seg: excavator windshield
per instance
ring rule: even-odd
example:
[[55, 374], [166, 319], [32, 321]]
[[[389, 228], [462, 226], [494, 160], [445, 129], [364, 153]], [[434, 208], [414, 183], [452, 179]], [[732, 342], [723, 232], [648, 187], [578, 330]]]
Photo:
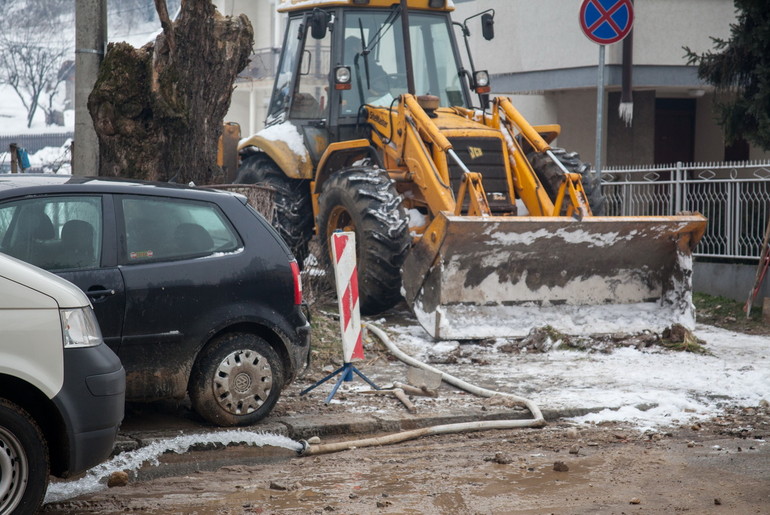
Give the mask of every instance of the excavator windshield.
[[[342, 93], [341, 115], [355, 115], [362, 104], [389, 106], [394, 99], [407, 91], [406, 63], [400, 9], [387, 10], [351, 10], [344, 13], [344, 32], [343, 63], [351, 68], [352, 78], [352, 89]], [[463, 91], [450, 19], [443, 13], [426, 13], [411, 11], [409, 15], [409, 24], [416, 95], [432, 94], [439, 97], [442, 106], [467, 106], [467, 101]]]

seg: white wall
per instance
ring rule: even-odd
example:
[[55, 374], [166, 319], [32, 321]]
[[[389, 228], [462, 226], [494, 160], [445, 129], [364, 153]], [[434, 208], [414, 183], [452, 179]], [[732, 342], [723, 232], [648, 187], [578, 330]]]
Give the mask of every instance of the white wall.
[[[478, 68], [490, 70], [492, 74], [591, 66], [596, 67], [599, 47], [583, 34], [579, 22], [580, 0], [475, 0], [456, 3], [455, 20], [460, 22], [467, 17], [490, 8], [495, 10], [496, 38], [489, 43], [482, 38], [479, 19], [469, 21], [472, 47]], [[733, 0], [640, 0], [635, 2], [634, 43], [634, 63], [638, 65], [648, 64], [685, 66], [683, 46], [688, 46], [698, 53], [713, 48], [710, 37], [729, 38], [729, 26], [735, 19]], [[621, 62], [621, 43], [607, 46], [606, 64], [617, 64]]]
[[714, 48], [710, 37], [729, 38], [730, 23], [735, 21], [734, 5], [732, 0], [642, 0], [634, 3], [635, 12], [634, 35], [634, 64], [685, 65], [686, 61], [682, 47], [687, 45], [698, 54]]
[[[248, 17], [254, 30], [254, 50], [278, 47], [282, 44], [283, 30], [283, 24], [278, 21], [284, 17], [275, 11], [275, 0], [215, 0], [215, 5], [222, 14], [230, 16], [236, 16], [242, 13]], [[232, 97], [230, 109], [225, 117], [225, 121], [238, 123], [241, 128], [242, 137], [246, 137], [255, 133], [263, 127], [267, 109], [273, 86], [273, 78], [257, 81], [240, 81], [236, 83]]]
[[[580, 153], [582, 161], [594, 163], [595, 159], [596, 137], [596, 92], [589, 90], [561, 92], [552, 93], [559, 116], [554, 122], [560, 124], [562, 128], [561, 135], [557, 141], [557, 146]], [[606, 163], [606, 146], [607, 138], [605, 129], [603, 137], [605, 143], [603, 151], [602, 161]]]
[[456, 3], [455, 20], [461, 22], [468, 17], [490, 8], [495, 9], [495, 39], [487, 42], [482, 38], [479, 18], [469, 21], [468, 26], [471, 32], [471, 46], [478, 69], [489, 69], [491, 73], [504, 73], [595, 65], [597, 52], [596, 46], [581, 33], [578, 20], [580, 2], [560, 0], [476, 0], [469, 2]]

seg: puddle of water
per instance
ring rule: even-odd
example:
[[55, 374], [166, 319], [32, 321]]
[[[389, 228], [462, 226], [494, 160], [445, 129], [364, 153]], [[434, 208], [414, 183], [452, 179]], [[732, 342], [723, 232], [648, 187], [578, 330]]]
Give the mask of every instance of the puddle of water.
[[57, 502], [106, 489], [106, 480], [114, 471], [137, 471], [145, 462], [157, 467], [161, 455], [168, 452], [180, 454], [187, 452], [192, 446], [208, 444], [219, 444], [223, 445], [242, 444], [260, 447], [264, 446], [281, 447], [297, 452], [302, 449], [302, 444], [287, 437], [269, 433], [231, 430], [218, 432], [190, 435], [182, 435], [169, 439], [159, 440], [137, 450], [124, 452], [101, 464], [88, 470], [83, 477], [74, 481], [49, 484], [44, 503]]
[[[270, 492], [270, 508], [279, 512], [308, 512], [320, 502], [334, 503], [334, 499], [354, 494], [363, 505], [371, 506], [373, 502], [397, 499], [398, 514], [499, 512], [498, 500], [552, 495], [555, 489], [574, 489], [587, 487], [592, 479], [592, 471], [604, 465], [606, 460], [600, 457], [569, 458], [569, 472], [557, 472], [553, 470], [553, 460], [541, 456], [526, 467], [516, 463], [504, 465], [492, 464], [448, 469], [438, 466], [433, 472], [437, 478], [447, 474], [446, 480], [423, 481], [424, 463], [413, 467], [407, 463], [394, 465], [372, 466], [362, 463], [363, 470], [353, 472], [347, 467], [325, 472], [314, 479], [303, 478], [301, 490], [286, 492]], [[380, 456], [377, 461], [387, 463], [387, 459]]]

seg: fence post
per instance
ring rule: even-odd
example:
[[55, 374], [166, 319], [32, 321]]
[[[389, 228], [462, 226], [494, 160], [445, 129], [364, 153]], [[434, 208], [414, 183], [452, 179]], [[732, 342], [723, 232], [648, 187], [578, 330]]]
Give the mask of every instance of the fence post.
[[11, 158], [11, 173], [18, 173], [18, 159], [17, 148], [18, 148], [16, 143], [11, 143], [9, 146], [9, 151]]
[[727, 255], [734, 255], [737, 247], [735, 243], [736, 236], [740, 234], [739, 224], [740, 216], [736, 216], [740, 209], [740, 200], [736, 194], [735, 184], [731, 181], [727, 183], [727, 191], [724, 209], [725, 213], [726, 247], [726, 251]]
[[620, 211], [619, 215], [624, 216], [628, 216], [628, 204], [629, 200], [628, 188], [628, 184], [624, 184], [620, 186], [620, 195], [621, 199], [620, 204]]
[[673, 208], [672, 213], [675, 214], [683, 210], [682, 205], [682, 187], [683, 165], [682, 161], [677, 161], [676, 166], [674, 173], [674, 204]]

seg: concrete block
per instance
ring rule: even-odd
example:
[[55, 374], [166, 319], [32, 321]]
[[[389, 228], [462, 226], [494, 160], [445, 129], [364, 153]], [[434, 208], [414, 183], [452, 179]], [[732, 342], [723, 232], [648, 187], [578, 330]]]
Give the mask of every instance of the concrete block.
[[380, 426], [379, 420], [369, 415], [341, 413], [336, 414], [314, 415], [297, 415], [289, 417], [279, 417], [274, 421], [286, 425], [289, 437], [295, 439], [305, 439], [315, 436], [365, 434], [369, 434], [377, 432]]
[[430, 390], [435, 390], [440, 387], [442, 379], [442, 375], [435, 372], [429, 371], [421, 368], [410, 366], [407, 371], [407, 382], [411, 385], [420, 388], [425, 387]]

